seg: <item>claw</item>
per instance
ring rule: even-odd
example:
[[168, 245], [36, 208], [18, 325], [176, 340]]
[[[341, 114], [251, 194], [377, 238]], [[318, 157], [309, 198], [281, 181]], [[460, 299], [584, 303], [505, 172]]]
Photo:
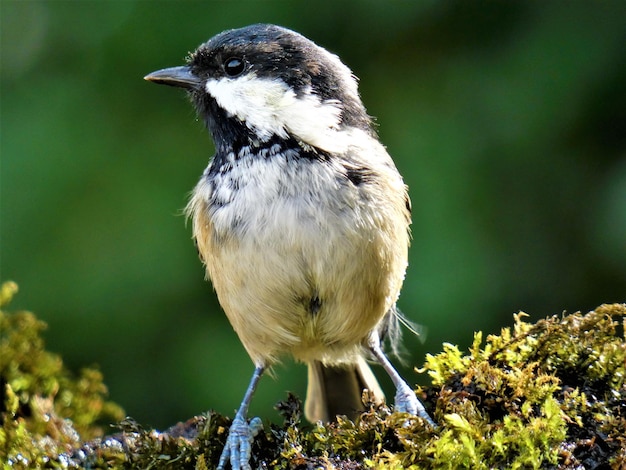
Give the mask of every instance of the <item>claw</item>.
[[404, 412], [408, 413], [412, 415], [418, 415], [419, 402], [413, 391], [409, 387], [405, 386], [402, 386], [397, 389], [395, 397], [395, 410], [399, 412]]
[[368, 346], [375, 357], [389, 375], [396, 387], [395, 404], [395, 410], [401, 412], [405, 412], [423, 419], [434, 429], [438, 427], [429, 416], [422, 404], [418, 399], [414, 392], [402, 378], [385, 355], [381, 347], [381, 342], [377, 330], [372, 330], [368, 339]]
[[405, 412], [423, 419], [434, 429], [438, 427], [432, 420], [417, 397], [412, 389], [405, 383], [402, 383], [397, 389], [395, 397], [395, 410], [401, 412]]
[[217, 469], [224, 470], [227, 463], [230, 462], [232, 470], [251, 470], [250, 462], [251, 452], [251, 446], [255, 437], [263, 428], [260, 418], [256, 417], [251, 420], [249, 425], [243, 417], [237, 414], [231, 425], [226, 443], [221, 455]]

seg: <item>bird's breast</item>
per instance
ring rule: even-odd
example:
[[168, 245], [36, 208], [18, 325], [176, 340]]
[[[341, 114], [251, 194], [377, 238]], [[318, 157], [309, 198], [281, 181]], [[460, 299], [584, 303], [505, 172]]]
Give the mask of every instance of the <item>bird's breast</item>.
[[282, 353], [289, 352], [301, 360], [322, 359], [331, 360], [353, 350], [395, 302], [406, 266], [406, 239], [399, 242], [405, 246], [393, 247], [388, 239], [406, 231], [406, 224], [388, 233], [378, 211], [384, 209], [371, 204], [370, 196], [336, 168], [336, 162], [318, 160], [285, 153], [266, 158], [250, 155], [242, 159], [212, 163], [221, 167], [210, 167], [196, 189], [192, 201], [194, 235], [223, 309], [255, 362], [272, 361]]

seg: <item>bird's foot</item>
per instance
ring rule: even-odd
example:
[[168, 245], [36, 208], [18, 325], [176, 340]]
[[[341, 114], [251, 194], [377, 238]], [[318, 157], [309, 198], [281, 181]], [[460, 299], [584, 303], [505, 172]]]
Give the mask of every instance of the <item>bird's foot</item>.
[[257, 417], [251, 419], [249, 425], [244, 417], [237, 414], [230, 427], [228, 437], [224, 448], [221, 455], [217, 469], [224, 470], [228, 461], [230, 462], [232, 470], [250, 470], [251, 446], [255, 436], [260, 432], [263, 427], [261, 420]]
[[412, 415], [417, 416], [425, 420], [434, 430], [438, 427], [432, 420], [419, 400], [412, 389], [405, 383], [400, 386], [397, 389], [395, 397], [395, 411], [408, 413]]

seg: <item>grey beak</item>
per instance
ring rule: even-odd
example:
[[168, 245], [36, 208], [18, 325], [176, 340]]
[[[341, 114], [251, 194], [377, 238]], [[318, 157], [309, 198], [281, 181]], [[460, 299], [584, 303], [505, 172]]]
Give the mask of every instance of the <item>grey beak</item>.
[[188, 66], [180, 66], [163, 69], [150, 73], [144, 77], [145, 80], [160, 84], [183, 88], [190, 90], [196, 89], [200, 87], [202, 82], [199, 77], [193, 74]]

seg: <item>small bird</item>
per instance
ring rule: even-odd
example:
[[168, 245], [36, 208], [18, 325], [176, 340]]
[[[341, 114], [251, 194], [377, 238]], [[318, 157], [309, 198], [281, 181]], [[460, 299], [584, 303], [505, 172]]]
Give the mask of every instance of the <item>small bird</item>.
[[186, 89], [199, 117], [203, 119], [215, 143], [215, 152], [192, 194], [186, 210], [192, 220], [194, 240], [222, 307], [255, 365], [252, 379], [234, 418], [218, 468], [250, 469], [251, 443], [261, 427], [258, 417], [247, 422], [247, 409], [261, 375], [286, 354], [308, 365], [308, 386], [305, 413], [310, 421], [334, 419], [336, 415], [356, 416], [363, 409], [362, 392], [367, 388], [379, 402], [384, 396], [365, 358], [379, 362], [396, 385], [395, 410], [417, 415], [435, 426], [411, 388], [395, 370], [382, 349], [381, 338], [388, 337], [393, 348], [399, 345], [399, 323], [403, 320], [395, 306], [406, 271], [409, 245], [410, 203], [406, 185], [378, 136], [359, 96], [356, 78], [337, 56], [294, 31], [274, 25], [258, 24], [219, 33], [189, 55], [187, 65], [159, 70], [144, 77], [148, 81]]

